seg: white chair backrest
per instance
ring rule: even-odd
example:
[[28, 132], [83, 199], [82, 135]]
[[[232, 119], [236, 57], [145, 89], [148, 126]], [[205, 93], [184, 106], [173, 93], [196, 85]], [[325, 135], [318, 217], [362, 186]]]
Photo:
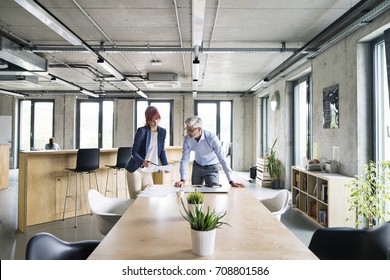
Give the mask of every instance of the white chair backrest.
[[90, 208], [93, 214], [96, 215], [97, 228], [101, 234], [106, 235], [111, 229], [115, 224], [122, 216], [130, 206], [133, 201], [132, 199], [114, 198], [105, 197], [97, 191], [93, 189], [88, 191], [88, 200]]
[[91, 211], [95, 214], [104, 215], [123, 215], [130, 205], [132, 201], [129, 199], [118, 198], [114, 198], [106, 197], [97, 191], [93, 189], [88, 191], [88, 200]]
[[273, 196], [273, 197], [261, 200], [260, 199], [261, 203], [275, 215], [280, 219], [281, 214], [282, 214], [287, 210], [289, 201], [289, 191], [285, 189], [282, 190], [278, 191], [278, 193]]

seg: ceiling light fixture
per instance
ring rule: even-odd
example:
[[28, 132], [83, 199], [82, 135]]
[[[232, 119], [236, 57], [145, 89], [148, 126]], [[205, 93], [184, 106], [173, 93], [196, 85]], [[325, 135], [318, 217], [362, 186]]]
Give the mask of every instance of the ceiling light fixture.
[[80, 92], [84, 94], [88, 95], [92, 97], [98, 98], [100, 96], [90, 91], [85, 89], [81, 89]]
[[0, 89], [0, 93], [13, 96], [20, 97], [25, 97], [24, 95], [17, 93], [5, 90]]
[[193, 62], [192, 72], [192, 76], [194, 80], [199, 80], [199, 73], [200, 67], [200, 63], [198, 59], [195, 59]]
[[125, 78], [120, 72], [109, 63], [103, 59], [99, 59], [97, 62], [97, 63], [113, 75], [119, 80], [124, 80]]
[[32, 0], [15, 0], [17, 3], [38, 19], [66, 40], [73, 45], [78, 46], [83, 45], [82, 41], [71, 31], [61, 23], [53, 16], [38, 3]]
[[134, 84], [127, 79], [124, 79], [122, 80], [124, 84], [125, 84], [132, 90], [137, 91], [138, 89]]
[[51, 80], [68, 87], [78, 91], [80, 90], [80, 87], [77, 86], [72, 83], [66, 81], [59, 78], [54, 77], [52, 78], [51, 79]]
[[193, 91], [197, 91], [198, 87], [198, 80], [193, 80], [192, 83], [192, 87]]
[[137, 93], [137, 94], [145, 98], [148, 98], [148, 95], [143, 92], [142, 90], [139, 90], [135, 92]]
[[192, 0], [192, 45], [195, 46], [202, 46], [203, 31], [204, 27], [205, 9], [206, 0]]

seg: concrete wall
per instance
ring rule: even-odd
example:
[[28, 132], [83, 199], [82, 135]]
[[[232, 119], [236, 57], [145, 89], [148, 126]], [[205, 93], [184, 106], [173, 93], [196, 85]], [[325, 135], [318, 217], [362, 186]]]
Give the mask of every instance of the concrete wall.
[[[269, 94], [278, 89], [281, 94], [281, 101], [279, 110], [275, 112], [270, 111], [270, 139], [278, 138], [278, 154], [283, 164], [289, 168], [290, 157], [292, 150], [292, 138], [290, 126], [293, 110], [289, 108], [292, 91], [290, 84], [297, 77], [308, 68], [311, 68], [313, 114], [312, 124], [313, 134], [313, 144], [318, 147], [319, 157], [332, 158], [332, 150], [334, 146], [339, 148], [340, 161], [339, 172], [346, 175], [351, 176], [360, 173], [363, 165], [371, 155], [371, 107], [370, 98], [372, 94], [371, 83], [371, 52], [368, 41], [383, 34], [383, 30], [390, 28], [390, 12], [388, 11], [368, 25], [353, 33], [285, 77], [268, 86], [268, 88], [258, 92], [254, 99]], [[339, 129], [323, 129], [323, 89], [334, 84], [339, 84]], [[286, 170], [285, 178], [286, 188], [289, 184], [289, 170]], [[260, 110], [256, 116], [261, 119]]]
[[[244, 147], [251, 147], [253, 144], [250, 137], [243, 137], [252, 131], [251, 130], [244, 132], [247, 123], [253, 124], [252, 117], [251, 98], [242, 98], [234, 95], [230, 96], [224, 95], [218, 96], [212, 94], [201, 99], [214, 100], [233, 100], [233, 141], [234, 145], [232, 158], [234, 158], [233, 167], [236, 170], [248, 170], [248, 167], [252, 164], [251, 149], [244, 149]], [[46, 95], [43, 97], [33, 97], [30, 99], [54, 99], [54, 136], [58, 144], [64, 149], [75, 149], [76, 108], [77, 100], [82, 97], [64, 96], [57, 96], [53, 97]], [[114, 102], [114, 147], [125, 146], [132, 146], [136, 128], [133, 120], [135, 117], [135, 99], [115, 99]], [[181, 146], [185, 135], [184, 126], [184, 120], [188, 117], [194, 115], [194, 99], [190, 96], [172, 94], [168, 95], [155, 96], [154, 99], [160, 99], [173, 100], [173, 108], [174, 112], [173, 123], [173, 142], [175, 146]], [[18, 104], [17, 98], [0, 95], [0, 115], [11, 115], [16, 121], [18, 114], [16, 109]], [[13, 142], [17, 140], [18, 123], [13, 123]], [[17, 152], [14, 147], [11, 147], [13, 156], [17, 156]], [[16, 168], [12, 161], [11, 168]]]

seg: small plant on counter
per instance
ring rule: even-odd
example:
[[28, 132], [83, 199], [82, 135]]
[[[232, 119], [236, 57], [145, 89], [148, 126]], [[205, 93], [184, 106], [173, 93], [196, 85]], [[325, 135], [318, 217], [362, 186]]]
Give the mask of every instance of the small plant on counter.
[[195, 205], [203, 204], [204, 198], [203, 193], [194, 191], [196, 192], [190, 192], [187, 197], [187, 202], [190, 204], [197, 204]]
[[180, 212], [184, 219], [188, 221], [192, 229], [198, 231], [210, 231], [218, 228], [222, 226], [222, 225], [226, 225], [231, 226], [227, 223], [221, 220], [226, 216], [226, 211], [222, 213], [217, 213], [214, 208], [212, 211], [208, 206], [206, 211], [200, 208], [196, 208], [192, 211], [187, 210], [182, 199], [182, 205], [185, 213]]

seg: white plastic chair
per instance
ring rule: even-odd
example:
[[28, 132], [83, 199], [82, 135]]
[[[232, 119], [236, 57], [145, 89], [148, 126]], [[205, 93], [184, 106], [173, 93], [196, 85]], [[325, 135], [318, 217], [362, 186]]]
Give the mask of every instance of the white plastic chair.
[[96, 217], [98, 231], [103, 235], [107, 235], [107, 234], [115, 224], [122, 216], [129, 207], [133, 201], [132, 199], [116, 198], [106, 197], [97, 191], [92, 189], [88, 191], [88, 201], [90, 208], [92, 212]]
[[280, 220], [283, 213], [285, 213], [288, 207], [289, 199], [289, 191], [285, 189], [284, 189], [282, 190], [281, 190], [271, 198], [261, 199], [260, 202], [273, 214]]

